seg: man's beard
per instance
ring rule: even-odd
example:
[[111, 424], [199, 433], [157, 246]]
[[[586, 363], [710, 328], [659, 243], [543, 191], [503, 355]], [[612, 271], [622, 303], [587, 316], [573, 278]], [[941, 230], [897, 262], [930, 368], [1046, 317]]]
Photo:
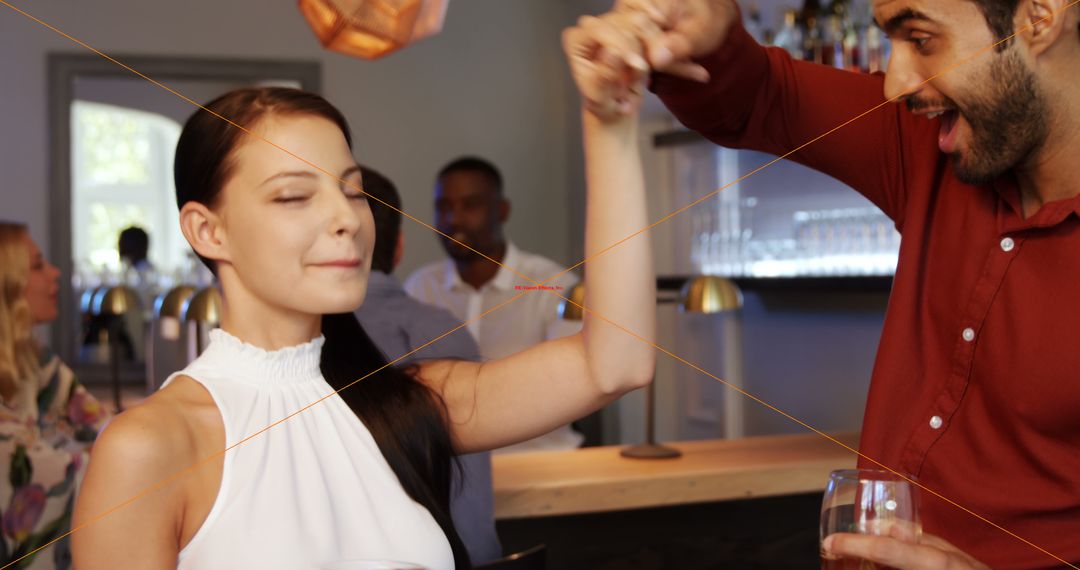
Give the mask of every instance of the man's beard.
[[971, 97], [959, 108], [971, 131], [971, 139], [966, 150], [951, 152], [956, 177], [967, 184], [978, 185], [987, 184], [1008, 171], [1029, 161], [1039, 150], [1047, 137], [1049, 121], [1049, 111], [1041, 92], [1037, 89], [1035, 76], [1026, 66], [1015, 51], [1010, 50], [996, 58], [990, 65], [984, 81], [978, 81]]
[[469, 238], [468, 236], [459, 243], [445, 237], [440, 236], [444, 250], [448, 256], [458, 262], [471, 262], [484, 259], [483, 255], [467, 248], [462, 243], [467, 245], [473, 249], [482, 251], [475, 241]]

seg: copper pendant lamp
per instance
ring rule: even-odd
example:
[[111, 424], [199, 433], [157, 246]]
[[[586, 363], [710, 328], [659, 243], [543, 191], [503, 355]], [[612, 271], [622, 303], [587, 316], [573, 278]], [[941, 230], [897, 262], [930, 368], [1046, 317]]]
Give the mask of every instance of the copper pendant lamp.
[[325, 48], [345, 54], [371, 60], [385, 56], [410, 44], [435, 34], [441, 30], [449, 0], [299, 0], [299, 8]]

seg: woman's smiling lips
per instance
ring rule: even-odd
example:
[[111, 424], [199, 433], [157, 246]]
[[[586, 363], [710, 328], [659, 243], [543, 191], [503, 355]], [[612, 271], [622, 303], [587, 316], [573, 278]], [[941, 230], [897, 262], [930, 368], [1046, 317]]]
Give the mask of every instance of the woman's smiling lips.
[[359, 268], [362, 264], [362, 260], [358, 258], [354, 259], [343, 259], [313, 264], [314, 266], [319, 267], [332, 268], [355, 269]]

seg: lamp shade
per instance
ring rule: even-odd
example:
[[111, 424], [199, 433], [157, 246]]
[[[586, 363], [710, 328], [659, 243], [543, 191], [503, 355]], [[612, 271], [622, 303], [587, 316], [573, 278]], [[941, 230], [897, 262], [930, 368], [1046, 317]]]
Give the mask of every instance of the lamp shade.
[[129, 287], [122, 285], [119, 285], [107, 288], [100, 288], [94, 296], [92, 303], [93, 315], [122, 315], [139, 308], [140, 304], [138, 295]]
[[558, 309], [559, 318], [565, 320], [583, 320], [583, 314], [584, 295], [585, 291], [583, 283], [579, 283], [571, 289], [568, 297], [573, 303], [568, 302], [566, 299], [561, 300]]
[[101, 287], [92, 287], [85, 290], [80, 297], [80, 310], [83, 314], [90, 315], [94, 314], [94, 300], [98, 292]]
[[158, 318], [168, 317], [177, 318], [181, 317], [184, 304], [195, 294], [195, 287], [188, 285], [179, 285], [170, 290], [166, 293], [158, 297], [155, 304], [154, 316]]
[[194, 321], [202, 323], [219, 324], [222, 311], [222, 298], [220, 293], [214, 286], [201, 289], [188, 299], [183, 308], [182, 312], [184, 321]]
[[681, 293], [682, 303], [681, 307], [683, 311], [701, 313], [716, 313], [736, 310], [741, 308], [743, 303], [741, 291], [731, 280], [716, 276], [699, 276], [689, 280], [684, 286]]
[[384, 56], [422, 39], [437, 33], [441, 30], [449, 0], [299, 0], [299, 8], [321, 43], [325, 48], [345, 54], [371, 60]]

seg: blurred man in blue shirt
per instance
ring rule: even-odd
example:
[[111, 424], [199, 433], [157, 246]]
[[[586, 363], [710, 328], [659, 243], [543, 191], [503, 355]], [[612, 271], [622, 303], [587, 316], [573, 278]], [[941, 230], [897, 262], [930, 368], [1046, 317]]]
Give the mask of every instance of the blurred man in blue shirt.
[[[395, 187], [389, 179], [370, 168], [362, 167], [363, 190], [374, 199], [368, 201], [375, 222], [376, 236], [366, 298], [356, 313], [363, 328], [391, 362], [460, 326], [461, 322], [444, 309], [422, 303], [409, 296], [391, 273], [403, 255], [403, 240], [401, 229], [401, 200]], [[490, 451], [460, 456], [461, 474], [455, 468], [450, 513], [474, 564], [482, 564], [502, 557], [502, 550], [495, 530]], [[477, 344], [464, 327], [401, 360], [399, 366], [426, 359], [448, 359], [481, 360]]]

